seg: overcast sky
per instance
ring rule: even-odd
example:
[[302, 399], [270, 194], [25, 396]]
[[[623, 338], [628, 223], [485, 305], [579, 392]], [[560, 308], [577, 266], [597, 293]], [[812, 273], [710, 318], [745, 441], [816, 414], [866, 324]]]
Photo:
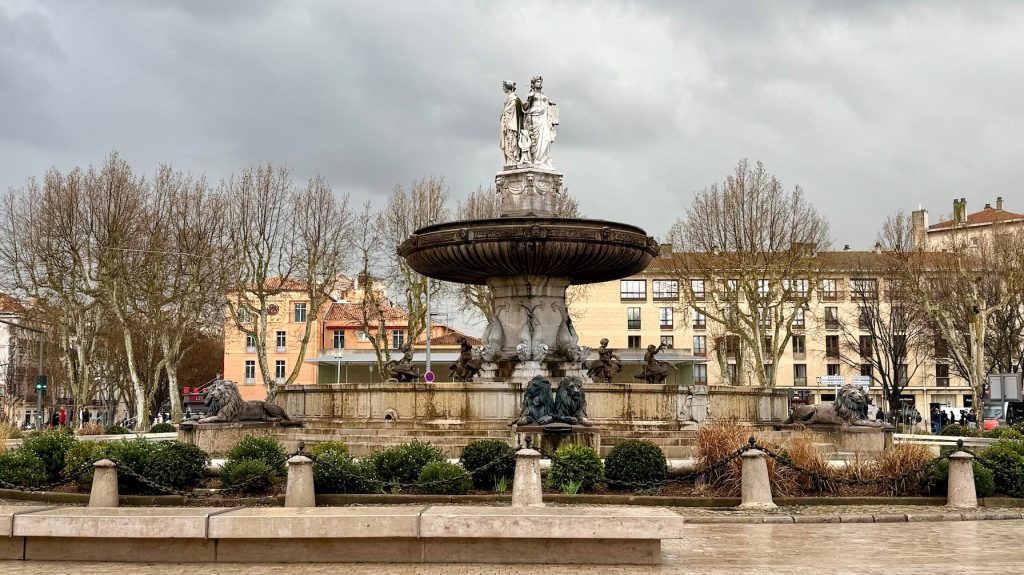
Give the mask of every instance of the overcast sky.
[[698, 190], [722, 179], [742, 157], [763, 161], [788, 187], [798, 183], [832, 223], [833, 245], [871, 246], [882, 218], [900, 209], [928, 208], [933, 222], [950, 211], [953, 197], [967, 197], [969, 212], [1004, 195], [1009, 210], [1024, 211], [1020, 182], [1024, 135], [1024, 2], [589, 2], [377, 2], [229, 0], [159, 1], [0, 1], [0, 189], [17, 186], [53, 165], [62, 169], [99, 163], [115, 148], [140, 171], [152, 172], [160, 161], [217, 180], [251, 163], [286, 163], [300, 180], [318, 172], [355, 200], [380, 199], [395, 185], [428, 175], [445, 175], [455, 198], [492, 183], [501, 162], [497, 126], [503, 98], [501, 80], [517, 80], [522, 96], [532, 75], [543, 74], [547, 96], [560, 105], [561, 121], [552, 157], [587, 216], [636, 224], [661, 237]]

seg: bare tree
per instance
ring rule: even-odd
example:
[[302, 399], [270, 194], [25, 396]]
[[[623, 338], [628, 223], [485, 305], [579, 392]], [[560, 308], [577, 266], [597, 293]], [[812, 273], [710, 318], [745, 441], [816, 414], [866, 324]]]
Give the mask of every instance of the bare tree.
[[408, 189], [397, 185], [388, 198], [379, 218], [381, 239], [384, 243], [393, 248], [386, 259], [383, 271], [393, 294], [402, 301], [408, 314], [407, 329], [409, 341], [414, 343], [425, 332], [427, 307], [426, 302], [428, 290], [431, 298], [439, 296], [444, 286], [441, 282], [419, 274], [410, 267], [403, 257], [397, 255], [397, 246], [420, 228], [447, 220], [449, 192], [443, 177], [432, 177], [414, 181]]
[[971, 236], [967, 230], [955, 229], [944, 242], [943, 251], [938, 253], [916, 252], [906, 259], [905, 267], [907, 280], [916, 280], [914, 296], [921, 302], [942, 339], [956, 372], [967, 380], [973, 391], [973, 409], [980, 412], [984, 388], [991, 363], [987, 350], [989, 345], [989, 329], [993, 322], [993, 316], [1004, 312], [1024, 286], [1024, 269], [1019, 265], [1024, 259], [1024, 232], [1006, 229], [994, 224], [988, 234]]
[[379, 260], [383, 247], [379, 214], [374, 213], [369, 202], [366, 202], [355, 220], [353, 227], [353, 246], [358, 257], [357, 288], [362, 291], [359, 303], [357, 322], [374, 350], [377, 370], [385, 378], [385, 367], [390, 358], [386, 318], [386, 311], [390, 305], [385, 298], [383, 286], [378, 286], [374, 275], [379, 272], [373, 265]]
[[723, 181], [697, 193], [685, 216], [674, 225], [669, 236], [679, 250], [672, 259], [687, 307], [706, 316], [709, 321], [734, 327], [734, 333], [750, 355], [754, 379], [760, 386], [775, 387], [777, 376], [775, 369], [793, 334], [794, 319], [808, 310], [821, 260], [815, 255], [829, 243], [827, 222], [806, 199], [798, 186], [788, 193], [778, 178], [767, 172], [761, 162], [751, 167], [746, 160], [741, 160], [732, 174]]

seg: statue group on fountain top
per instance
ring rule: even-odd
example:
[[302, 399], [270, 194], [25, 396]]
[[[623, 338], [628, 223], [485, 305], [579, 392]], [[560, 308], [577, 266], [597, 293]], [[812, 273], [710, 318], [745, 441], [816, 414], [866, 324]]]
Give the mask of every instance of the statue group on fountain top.
[[608, 348], [609, 340], [603, 337], [600, 341], [600, 346], [597, 350], [598, 356], [597, 360], [584, 363], [582, 367], [587, 369], [587, 376], [592, 378], [596, 382], [601, 382], [610, 383], [614, 375], [622, 371], [623, 365], [620, 358], [612, 349]]
[[556, 137], [556, 127], [559, 123], [558, 107], [543, 94], [543, 79], [540, 75], [531, 78], [529, 94], [524, 101], [515, 94], [516, 82], [503, 81], [506, 100], [500, 119], [500, 146], [504, 156], [504, 163], [507, 168], [533, 167], [545, 170], [553, 170], [551, 155], [551, 146]]
[[676, 369], [671, 364], [657, 360], [656, 355], [667, 347], [662, 343], [656, 347], [653, 344], [648, 346], [644, 356], [644, 363], [640, 372], [633, 377], [636, 379], [642, 379], [647, 383], [660, 384], [664, 383], [667, 379], [671, 369]]

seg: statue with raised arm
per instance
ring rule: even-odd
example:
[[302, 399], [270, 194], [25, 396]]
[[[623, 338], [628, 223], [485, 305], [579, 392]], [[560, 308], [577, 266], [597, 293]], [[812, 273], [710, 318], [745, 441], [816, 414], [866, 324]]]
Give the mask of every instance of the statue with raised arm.
[[[543, 92], [543, 77], [536, 76], [531, 79], [531, 90], [526, 100], [522, 103], [523, 121], [522, 136], [520, 140], [523, 158], [520, 164], [528, 164], [546, 170], [552, 170], [551, 146], [556, 137], [555, 127], [559, 124], [558, 110], [556, 105], [548, 100], [547, 96]], [[529, 147], [525, 147], [522, 143], [528, 143]], [[527, 149], [529, 153], [527, 159]]]
[[656, 355], [665, 348], [665, 344], [663, 343], [656, 347], [653, 345], [648, 345], [647, 350], [644, 356], [644, 364], [640, 372], [633, 377], [650, 383], [660, 384], [665, 382], [669, 374], [669, 365], [656, 359]]
[[515, 94], [516, 82], [503, 81], [503, 86], [506, 96], [505, 104], [500, 119], [500, 145], [504, 158], [504, 166], [509, 167], [516, 167], [521, 161], [520, 138], [522, 123], [522, 100]]

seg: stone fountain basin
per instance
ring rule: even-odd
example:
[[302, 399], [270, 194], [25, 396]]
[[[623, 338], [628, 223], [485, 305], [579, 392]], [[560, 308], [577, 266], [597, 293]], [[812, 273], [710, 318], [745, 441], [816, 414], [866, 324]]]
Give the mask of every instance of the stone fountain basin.
[[621, 278], [643, 271], [659, 253], [659, 244], [642, 229], [631, 225], [601, 220], [525, 217], [454, 221], [421, 228], [399, 246], [398, 251], [417, 272], [436, 279], [482, 285], [490, 278], [525, 276], [546, 276], [568, 278], [571, 284], [597, 283]]

